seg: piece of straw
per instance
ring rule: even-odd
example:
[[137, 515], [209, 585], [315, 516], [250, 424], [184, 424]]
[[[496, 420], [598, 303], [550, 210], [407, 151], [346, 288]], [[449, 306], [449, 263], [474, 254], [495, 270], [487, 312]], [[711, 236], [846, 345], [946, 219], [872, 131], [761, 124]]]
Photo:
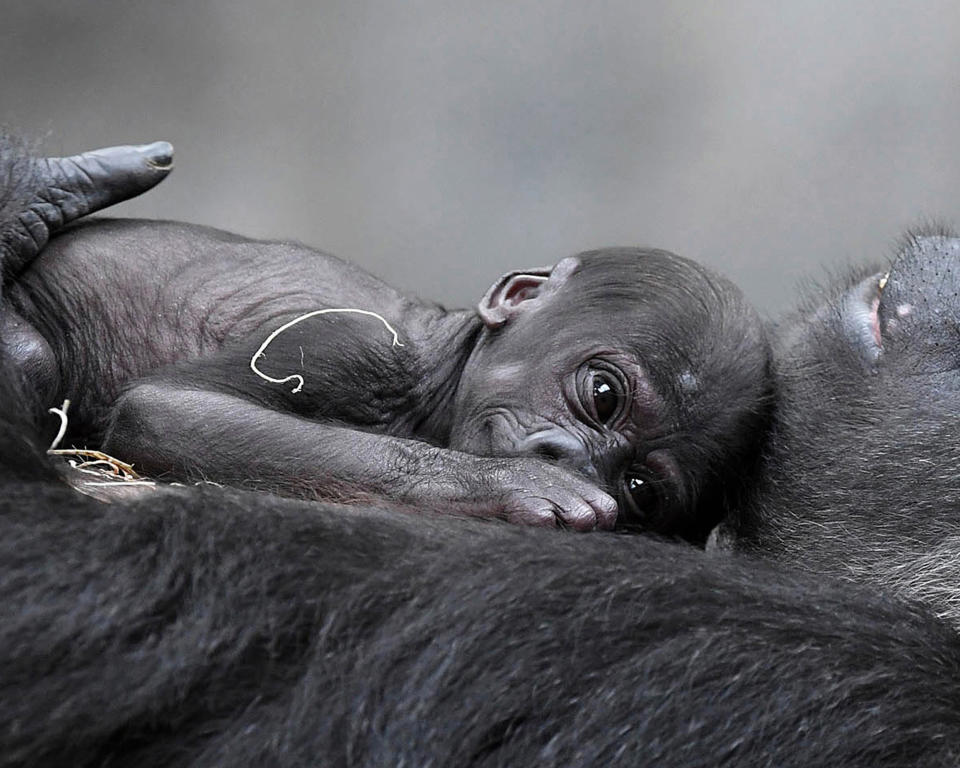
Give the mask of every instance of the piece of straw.
[[68, 426], [68, 419], [67, 414], [70, 404], [70, 400], [66, 398], [60, 408], [52, 407], [48, 409], [49, 413], [56, 415], [60, 418], [60, 426], [57, 434], [50, 446], [47, 452], [53, 452], [57, 447], [64, 436]]

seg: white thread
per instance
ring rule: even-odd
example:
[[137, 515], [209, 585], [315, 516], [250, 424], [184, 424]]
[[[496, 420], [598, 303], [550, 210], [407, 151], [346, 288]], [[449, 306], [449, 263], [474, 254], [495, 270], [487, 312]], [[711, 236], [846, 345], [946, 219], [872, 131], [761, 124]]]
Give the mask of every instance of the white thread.
[[153, 487], [157, 485], [155, 482], [143, 480], [118, 480], [114, 481], [105, 481], [99, 482], [85, 481], [81, 483], [81, 487], [128, 487], [132, 486]]
[[57, 415], [60, 419], [61, 423], [57, 434], [47, 451], [54, 451], [64, 436], [68, 425], [67, 411], [70, 405], [70, 400], [66, 398], [60, 408], [52, 407], [48, 409], [48, 413]]
[[282, 378], [274, 378], [265, 374], [257, 368], [256, 364], [259, 358], [265, 357], [264, 353], [267, 347], [278, 335], [299, 322], [320, 315], [334, 313], [353, 313], [373, 317], [381, 321], [393, 337], [392, 346], [404, 346], [399, 340], [397, 331], [380, 315], [371, 311], [353, 308], [332, 308], [313, 311], [297, 317], [281, 326], [270, 334], [251, 358], [250, 367], [253, 372], [263, 379], [271, 383], [282, 384], [295, 380], [300, 381], [290, 392], [298, 393], [304, 385], [304, 378], [299, 374], [295, 374]]

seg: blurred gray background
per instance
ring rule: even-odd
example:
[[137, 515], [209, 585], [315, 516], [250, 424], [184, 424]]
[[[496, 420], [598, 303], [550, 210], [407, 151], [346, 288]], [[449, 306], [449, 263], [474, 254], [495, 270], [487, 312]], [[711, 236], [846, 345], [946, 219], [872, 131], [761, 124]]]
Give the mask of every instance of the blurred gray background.
[[930, 216], [960, 224], [960, 7], [956, 0], [909, 3], [886, 0], [725, 0], [721, 2], [442, 2], [438, 0], [328, 0], [280, 2], [245, 0], [2, 0], [0, 24], [0, 123], [41, 140], [48, 154], [67, 153], [113, 143], [168, 139], [177, 147], [177, 170], [161, 187], [117, 213], [189, 220], [256, 236], [295, 238], [353, 260], [404, 289], [452, 305], [471, 305], [496, 275], [510, 268], [550, 263], [579, 249], [612, 244], [658, 245], [695, 258], [728, 274], [769, 315], [790, 303], [798, 277], [823, 274], [823, 266], [887, 255], [900, 230]]

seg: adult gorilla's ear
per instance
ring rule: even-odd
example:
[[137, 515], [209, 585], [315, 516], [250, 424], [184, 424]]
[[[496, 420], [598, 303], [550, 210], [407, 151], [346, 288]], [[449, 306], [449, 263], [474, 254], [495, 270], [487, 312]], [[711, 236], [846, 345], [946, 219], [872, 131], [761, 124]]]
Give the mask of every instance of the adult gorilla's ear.
[[479, 315], [486, 326], [491, 329], [499, 328], [516, 315], [532, 308], [544, 297], [558, 290], [566, 280], [579, 266], [579, 261], [572, 256], [564, 259], [555, 266], [529, 269], [509, 272], [500, 277], [485, 294], [478, 306]]

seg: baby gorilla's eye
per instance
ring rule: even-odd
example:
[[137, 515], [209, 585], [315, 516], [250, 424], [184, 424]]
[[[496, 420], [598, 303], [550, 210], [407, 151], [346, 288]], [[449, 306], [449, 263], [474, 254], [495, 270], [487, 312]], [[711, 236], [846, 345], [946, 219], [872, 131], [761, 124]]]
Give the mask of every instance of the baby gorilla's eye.
[[657, 531], [660, 525], [663, 512], [663, 500], [661, 490], [657, 481], [645, 473], [633, 471], [627, 473], [624, 477], [624, 498], [625, 504], [621, 504], [621, 511], [618, 523], [620, 527], [629, 530], [636, 530]]
[[614, 386], [604, 374], [598, 372], [593, 379], [593, 398], [597, 421], [606, 424], [616, 415], [619, 404], [619, 399]]
[[598, 427], [613, 427], [625, 410], [627, 399], [627, 387], [625, 377], [615, 367], [606, 365], [601, 361], [591, 361], [591, 364], [584, 366], [578, 375], [578, 395], [583, 410], [589, 421]]

